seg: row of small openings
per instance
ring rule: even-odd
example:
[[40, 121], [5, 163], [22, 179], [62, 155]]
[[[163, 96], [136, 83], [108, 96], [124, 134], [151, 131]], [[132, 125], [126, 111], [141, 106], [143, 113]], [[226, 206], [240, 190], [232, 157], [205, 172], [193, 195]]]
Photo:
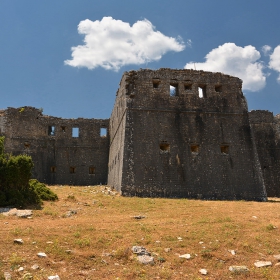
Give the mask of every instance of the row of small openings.
[[[169, 93], [171, 97], [178, 96], [179, 94], [178, 85], [179, 84], [175, 82], [171, 82], [170, 85], [170, 89]], [[204, 85], [200, 85], [199, 84], [198, 89], [199, 98], [206, 98], [206, 86]], [[185, 83], [184, 86], [184, 90], [187, 91], [191, 91], [192, 89], [192, 83]], [[153, 88], [159, 88], [160, 82], [159, 80], [153, 80]], [[215, 91], [221, 93], [222, 91], [222, 86], [220, 85], [216, 85], [215, 87]]]
[[[72, 174], [76, 173], [76, 167], [74, 166], [70, 166], [69, 169], [69, 173]], [[94, 175], [95, 173], [95, 167], [91, 166], [89, 168], [89, 173], [87, 174]], [[52, 173], [56, 173], [57, 171], [57, 170], [56, 166], [51, 166], [50, 168], [50, 172]]]
[[[170, 151], [170, 144], [169, 144], [165, 142], [160, 144], [160, 151], [164, 153], [169, 153]], [[220, 150], [222, 154], [229, 154], [229, 145], [226, 145], [224, 144], [220, 146]], [[199, 153], [200, 149], [200, 146], [198, 145], [190, 145], [190, 149], [193, 154], [195, 154]]]
[[[74, 138], [78, 138], [79, 136], [79, 127], [72, 127], [72, 137]], [[49, 126], [48, 129], [48, 135], [51, 136], [55, 136], [55, 132], [56, 130], [55, 126]], [[107, 135], [107, 128], [100, 128], [100, 136], [102, 137], [106, 137]], [[62, 132], [65, 133], [66, 131], [66, 126], [62, 126], [60, 127]]]

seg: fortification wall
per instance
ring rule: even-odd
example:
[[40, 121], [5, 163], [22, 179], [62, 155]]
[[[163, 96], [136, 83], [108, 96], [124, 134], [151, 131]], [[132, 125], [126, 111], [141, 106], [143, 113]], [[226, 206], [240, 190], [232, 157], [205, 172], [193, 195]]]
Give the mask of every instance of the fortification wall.
[[266, 188], [267, 195], [271, 197], [280, 197], [280, 149], [279, 116], [274, 117], [272, 112], [261, 110], [254, 110], [249, 113], [251, 125], [254, 135], [257, 150], [261, 166]]
[[[161, 69], [156, 71], [148, 70], [132, 71], [125, 74], [126, 86], [122, 86], [126, 91], [126, 111], [124, 145], [124, 157], [123, 166], [118, 166], [122, 171], [121, 191], [123, 195], [181, 197], [190, 197], [214, 199], [242, 199], [265, 200], [266, 196], [260, 167], [250, 128], [246, 101], [241, 91], [242, 83], [240, 79], [217, 73], [188, 70], [179, 70]], [[115, 115], [111, 115], [111, 122], [114, 122]], [[120, 94], [116, 100], [123, 98]], [[174, 87], [170, 93], [170, 86]]]
[[[107, 182], [107, 174], [109, 150], [109, 139], [108, 134], [109, 120], [85, 119], [81, 118], [77, 119], [65, 119], [52, 117], [43, 115], [41, 111], [32, 107], [25, 107], [21, 108], [9, 108], [3, 113], [4, 122], [5, 150], [14, 154], [20, 154], [24, 153], [32, 156], [35, 165], [32, 176], [45, 183], [52, 184], [93, 185]], [[105, 127], [105, 135], [100, 135], [100, 130]]]

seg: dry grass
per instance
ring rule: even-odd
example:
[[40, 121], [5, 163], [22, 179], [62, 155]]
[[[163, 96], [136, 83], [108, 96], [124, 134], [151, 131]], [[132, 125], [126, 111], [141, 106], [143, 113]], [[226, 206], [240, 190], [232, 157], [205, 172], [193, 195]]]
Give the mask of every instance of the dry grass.
[[[29, 279], [25, 275], [30, 272], [34, 279], [47, 279], [47, 276], [58, 274], [62, 280], [67, 279], [255, 279], [280, 279], [280, 266], [274, 266], [277, 262], [273, 256], [280, 253], [280, 201], [275, 200], [265, 203], [238, 201], [207, 201], [180, 199], [127, 198], [116, 195], [112, 196], [102, 192], [105, 187], [59, 187], [55, 186], [50, 188], [59, 196], [59, 202], [45, 202], [43, 210], [35, 210], [32, 219], [24, 219], [0, 216], [0, 279], [6, 271], [10, 272], [14, 279]], [[139, 264], [131, 252], [132, 245], [142, 245], [154, 255], [156, 261], [153, 266]], [[230, 265], [246, 265], [251, 271], [245, 275], [234, 275], [229, 270]], [[257, 260], [273, 261], [273, 266], [266, 268], [255, 268], [253, 263]], [[191, 253], [191, 259], [187, 260], [179, 258], [180, 254]], [[19, 245], [13, 243], [14, 238], [22, 238], [25, 244]], [[37, 258], [37, 252], [46, 252], [47, 258]], [[208, 269], [208, 275], [204, 276], [198, 272], [203, 268]], [[77, 214], [67, 217], [68, 210], [76, 210]], [[131, 217], [135, 215], [144, 215], [144, 219], [136, 220]], [[35, 263], [41, 267], [37, 270], [30, 269]], [[25, 268], [21, 273], [16, 270], [21, 266]], [[235, 250], [237, 255], [232, 255], [228, 250]], [[164, 248], [172, 248], [168, 253]]]

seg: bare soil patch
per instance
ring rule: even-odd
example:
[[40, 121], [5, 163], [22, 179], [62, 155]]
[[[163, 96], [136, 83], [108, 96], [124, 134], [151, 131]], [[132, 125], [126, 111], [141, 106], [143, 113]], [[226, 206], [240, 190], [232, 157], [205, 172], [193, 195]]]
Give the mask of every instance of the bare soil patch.
[[[89, 187], [52, 186], [51, 189], [60, 197], [58, 202], [44, 202], [43, 210], [33, 210], [32, 219], [0, 215], [0, 279], [4, 279], [4, 272], [9, 272], [14, 279], [27, 279], [28, 272], [35, 279], [41, 280], [57, 274], [62, 279], [280, 279], [280, 267], [274, 255], [280, 254], [280, 199], [271, 199], [267, 202], [223, 201], [207, 201], [183, 199], [175, 199], [123, 197], [110, 192], [103, 186]], [[155, 265], [141, 265], [130, 249], [136, 245], [145, 247], [154, 257]], [[233, 273], [229, 271], [229, 266], [244, 265], [250, 270], [246, 273]], [[273, 266], [261, 268], [254, 267], [255, 261], [271, 261]], [[42, 259], [36, 255], [41, 251], [48, 256]], [[23, 244], [14, 243], [14, 239], [23, 239]], [[185, 254], [190, 254], [190, 259], [178, 257]], [[201, 269], [207, 269], [207, 276], [200, 273]], [[31, 269], [36, 263], [40, 268]], [[17, 271], [22, 266], [24, 271]]]

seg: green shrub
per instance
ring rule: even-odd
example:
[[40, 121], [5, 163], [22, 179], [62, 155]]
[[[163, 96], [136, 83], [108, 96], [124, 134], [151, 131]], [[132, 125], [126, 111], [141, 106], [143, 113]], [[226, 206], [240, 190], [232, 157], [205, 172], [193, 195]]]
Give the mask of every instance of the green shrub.
[[4, 154], [4, 137], [0, 137], [0, 206], [12, 206], [20, 208], [27, 207], [33, 207], [37, 208], [41, 206], [43, 200], [58, 200], [57, 195], [55, 194], [43, 184], [34, 179], [30, 179], [33, 166], [33, 162], [31, 157], [27, 155], [22, 155], [14, 156], [10, 154]]
[[58, 200], [58, 199], [57, 195], [48, 188], [45, 184], [41, 183], [37, 180], [35, 179], [31, 179], [29, 182], [30, 188], [31, 186], [40, 198], [41, 200], [48, 201], [54, 201]]

